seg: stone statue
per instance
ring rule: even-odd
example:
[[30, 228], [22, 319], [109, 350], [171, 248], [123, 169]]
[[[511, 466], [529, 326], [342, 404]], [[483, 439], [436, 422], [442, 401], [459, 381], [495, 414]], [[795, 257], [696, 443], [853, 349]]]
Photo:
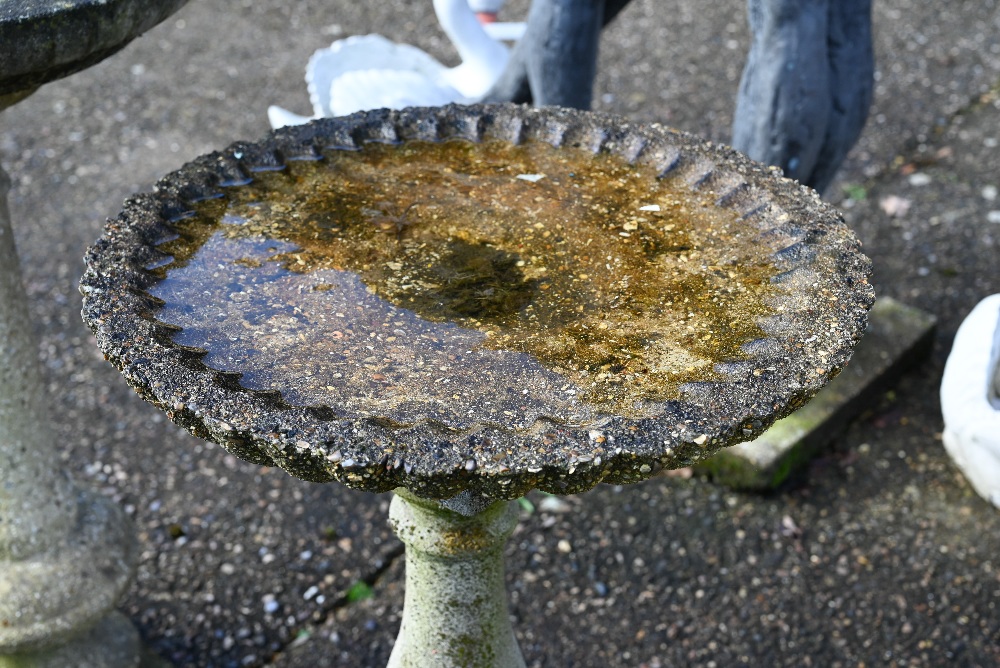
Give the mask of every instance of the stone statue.
[[994, 505], [1000, 508], [1000, 293], [982, 300], [963, 322], [957, 333], [945, 368], [940, 391], [942, 413], [945, 424], [943, 439], [946, 449], [978, 493]]
[[871, 34], [871, 0], [748, 0], [749, 18], [753, 39], [740, 87], [733, 129], [733, 146], [756, 160], [781, 167], [786, 175], [821, 192], [827, 187], [863, 128], [872, 98], [874, 65]]

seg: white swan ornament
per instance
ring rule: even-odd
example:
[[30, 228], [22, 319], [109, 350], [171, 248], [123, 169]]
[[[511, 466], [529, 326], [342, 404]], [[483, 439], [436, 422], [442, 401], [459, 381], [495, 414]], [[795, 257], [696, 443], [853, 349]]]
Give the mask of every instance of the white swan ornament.
[[968, 479], [978, 494], [1000, 509], [1000, 293], [982, 300], [965, 319], [959, 329], [945, 367], [940, 393], [942, 412], [945, 424], [943, 436], [944, 445], [955, 463]]
[[314, 113], [312, 117], [298, 115], [276, 106], [268, 107], [268, 117], [273, 128], [305, 123], [314, 118], [346, 115], [356, 111], [385, 107], [398, 109], [409, 106], [437, 106], [453, 102], [467, 103], [476, 101], [485, 95], [502, 73], [509, 59], [508, 48], [489, 36], [466, 0], [433, 0], [434, 9], [442, 28], [457, 50], [462, 63], [450, 69], [417, 47], [393, 42], [379, 35], [354, 36], [334, 42], [330, 47], [316, 51], [310, 59], [306, 69], [306, 79]]

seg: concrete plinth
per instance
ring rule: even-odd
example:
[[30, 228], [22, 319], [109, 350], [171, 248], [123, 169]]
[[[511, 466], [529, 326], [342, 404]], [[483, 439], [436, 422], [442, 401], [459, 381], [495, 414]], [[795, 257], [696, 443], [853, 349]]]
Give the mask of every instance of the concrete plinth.
[[390, 507], [390, 522], [395, 532], [406, 545], [405, 601], [401, 627], [388, 664], [390, 668], [524, 668], [525, 664], [513, 633], [509, 617], [504, 576], [503, 547], [517, 523], [517, 502], [496, 502], [477, 515], [467, 516], [443, 508], [437, 502], [420, 499], [398, 489]]
[[0, 169], [0, 666], [115, 668], [139, 665], [138, 636], [126, 619], [108, 615], [133, 577], [139, 549], [132, 526], [119, 508], [104, 497], [77, 488], [60, 467], [59, 449], [43, 393], [37, 348], [32, 333], [7, 206], [8, 176]]
[[10, 655], [0, 655], [0, 668], [115, 668], [127, 666], [140, 666], [140, 639], [130, 620], [120, 613], [114, 611], [100, 619], [96, 625], [61, 645]]

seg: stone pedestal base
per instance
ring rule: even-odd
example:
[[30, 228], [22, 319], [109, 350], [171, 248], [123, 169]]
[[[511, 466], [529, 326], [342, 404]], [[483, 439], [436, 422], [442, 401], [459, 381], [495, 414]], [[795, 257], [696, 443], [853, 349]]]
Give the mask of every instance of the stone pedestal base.
[[139, 635], [128, 618], [116, 611], [104, 617], [93, 628], [61, 645], [36, 651], [10, 655], [0, 655], [0, 668], [139, 668], [141, 652]]
[[[102, 628], [105, 617], [131, 582], [138, 556], [138, 545], [132, 525], [117, 506], [104, 497], [78, 489], [75, 508], [66, 508], [67, 515], [76, 518], [63, 536], [50, 537], [48, 549], [15, 559], [0, 559], [0, 668], [8, 666], [129, 666], [138, 664], [138, 649], [133, 650], [131, 662], [117, 661], [123, 651], [102, 639], [86, 640], [92, 633], [80, 635], [82, 630]], [[71, 643], [79, 651], [91, 645], [87, 656], [96, 657], [106, 650], [112, 651], [107, 661], [57, 663], [43, 658], [51, 652], [70, 651], [47, 648], [66, 646], [67, 638], [77, 638]], [[130, 624], [129, 636], [137, 636]]]

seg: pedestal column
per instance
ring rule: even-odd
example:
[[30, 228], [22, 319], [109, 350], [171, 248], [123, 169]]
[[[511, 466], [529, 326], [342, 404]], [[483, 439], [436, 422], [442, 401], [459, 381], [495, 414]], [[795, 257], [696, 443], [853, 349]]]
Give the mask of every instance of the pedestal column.
[[398, 489], [390, 507], [390, 525], [406, 546], [405, 600], [401, 627], [388, 664], [390, 668], [524, 668], [525, 664], [515, 638], [509, 617], [503, 565], [503, 546], [517, 524], [517, 502], [496, 502], [478, 514], [467, 516], [444, 508], [436, 502], [419, 498]]
[[7, 207], [8, 175], [0, 168], [0, 667], [114, 668], [139, 665], [139, 636], [125, 617], [111, 610], [133, 577], [139, 549], [131, 524], [123, 512], [106, 498], [77, 488], [60, 467], [59, 446], [51, 426], [51, 400], [44, 396], [39, 363]]

